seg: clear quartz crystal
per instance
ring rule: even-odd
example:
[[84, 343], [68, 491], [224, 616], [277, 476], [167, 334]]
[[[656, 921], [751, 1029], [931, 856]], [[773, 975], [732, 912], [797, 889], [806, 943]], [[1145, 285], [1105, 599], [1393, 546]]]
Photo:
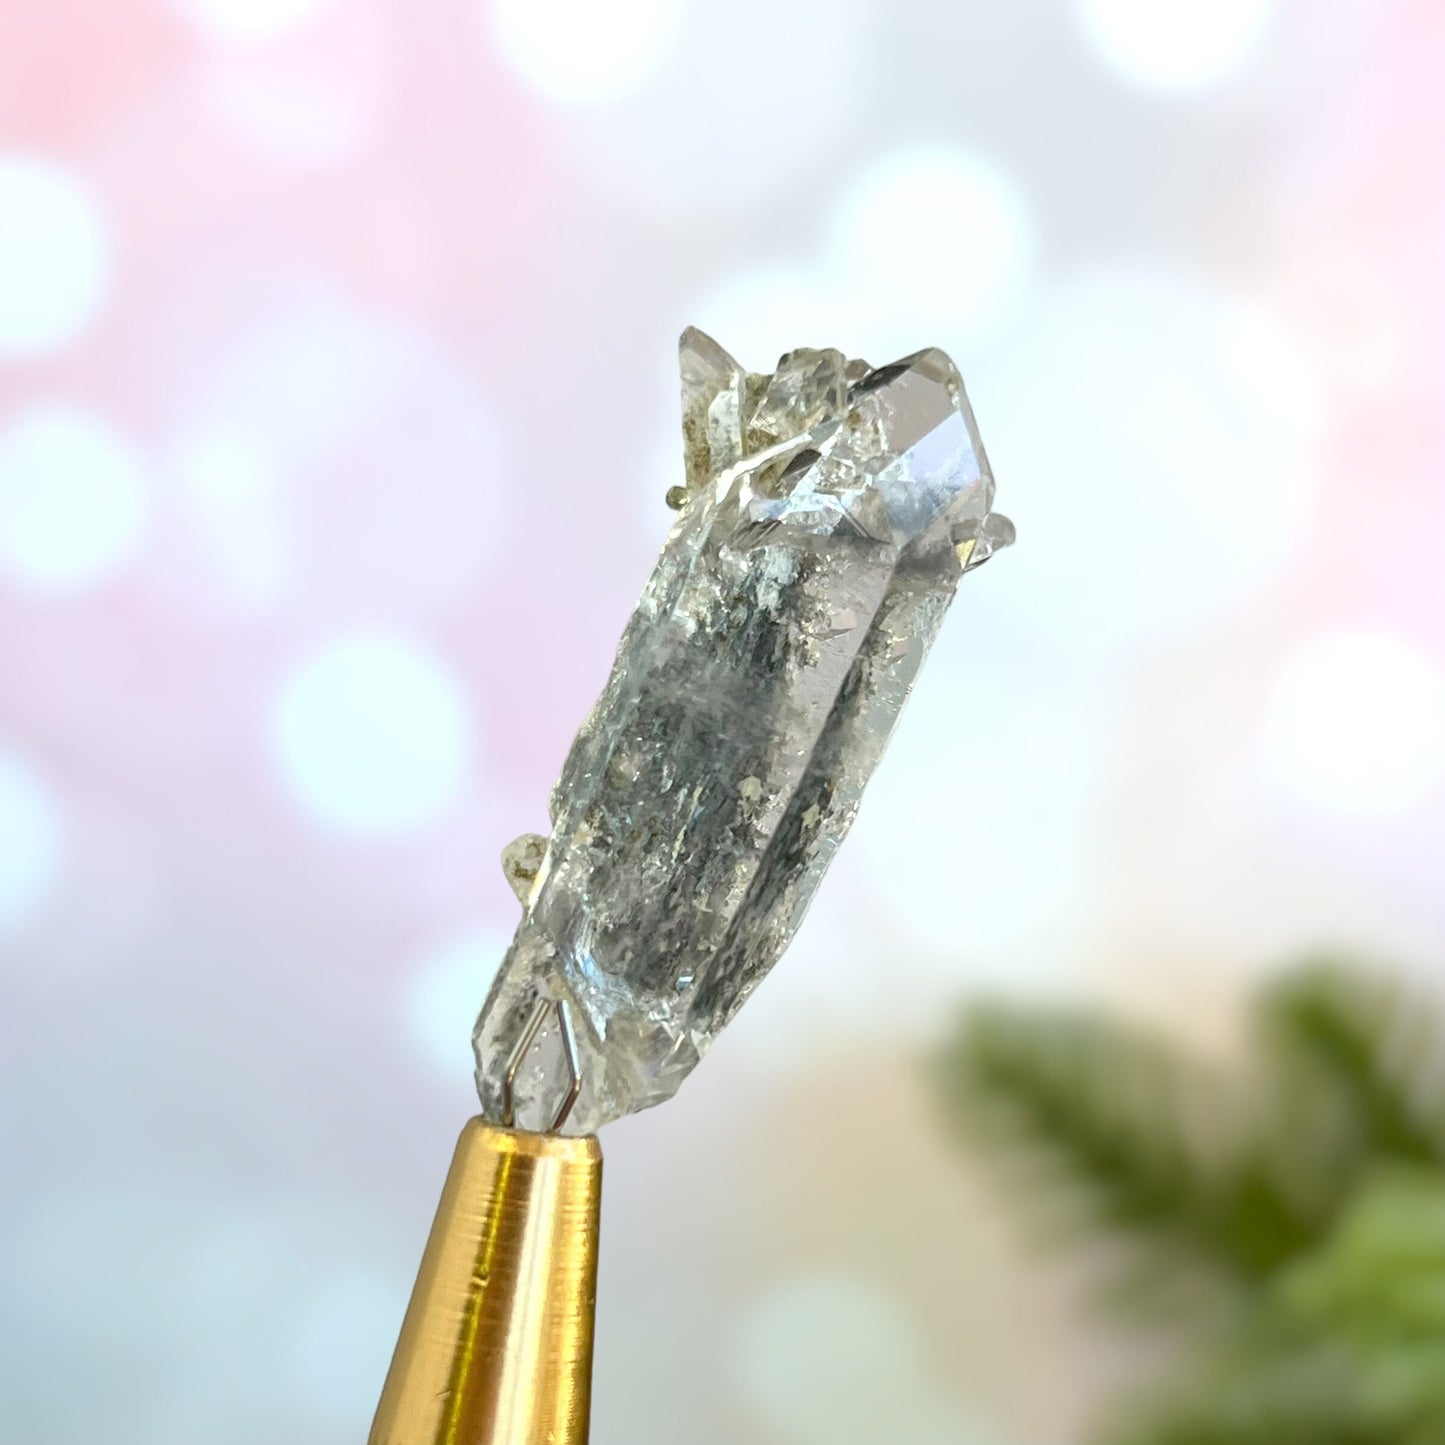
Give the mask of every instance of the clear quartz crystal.
[[830, 350], [789, 352], [771, 377], [750, 376], [709, 337], [690, 329], [681, 340], [686, 488], [677, 489], [682, 509], [621, 641], [607, 686], [578, 734], [553, 794], [551, 839], [509, 850], [507, 867], [524, 901], [524, 916], [476, 1026], [477, 1080], [484, 1113], [494, 1121], [545, 1130], [557, 1119], [575, 1073], [579, 1088], [563, 1128], [578, 1134], [668, 1098], [786, 948], [848, 826], [962, 574], [1014, 539], [1011, 523], [990, 512], [994, 485], [960, 377], [947, 355], [930, 349], [875, 371]]

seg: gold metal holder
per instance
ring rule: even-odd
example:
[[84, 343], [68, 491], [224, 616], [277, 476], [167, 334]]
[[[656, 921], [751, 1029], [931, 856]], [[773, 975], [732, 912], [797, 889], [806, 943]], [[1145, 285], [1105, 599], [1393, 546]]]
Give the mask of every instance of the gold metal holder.
[[368, 1445], [586, 1445], [589, 1423], [602, 1157], [598, 1140], [497, 1128], [475, 1117], [464, 1128], [448, 1175], [371, 1431]]

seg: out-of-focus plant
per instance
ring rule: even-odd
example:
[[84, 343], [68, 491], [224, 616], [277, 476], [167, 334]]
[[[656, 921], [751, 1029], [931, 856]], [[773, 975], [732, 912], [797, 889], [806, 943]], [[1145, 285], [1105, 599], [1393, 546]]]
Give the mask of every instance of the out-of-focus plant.
[[1207, 1064], [1154, 1037], [1096, 1016], [991, 1005], [969, 1010], [937, 1062], [936, 1075], [951, 1125], [1009, 1166], [1040, 1222], [1107, 1242], [1104, 1305], [1127, 1320], [1170, 1318], [1179, 1328], [1184, 1365], [1158, 1388], [1120, 1403], [1098, 1430], [1103, 1445], [1445, 1445], [1445, 1022], [1433, 1002], [1380, 977], [1328, 960], [1304, 965], [1254, 1000], [1244, 1049], [1228, 1064]]

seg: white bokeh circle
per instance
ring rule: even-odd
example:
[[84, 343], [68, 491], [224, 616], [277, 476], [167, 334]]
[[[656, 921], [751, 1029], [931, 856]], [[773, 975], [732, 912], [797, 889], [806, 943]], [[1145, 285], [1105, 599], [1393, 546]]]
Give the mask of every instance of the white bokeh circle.
[[[952, 618], [923, 670], [900, 724], [901, 744], [885, 755], [860, 809], [850, 844], [866, 861], [868, 879], [889, 912], [886, 928], [914, 942], [908, 967], [911, 988], [928, 998], [931, 1009], [946, 1007], [962, 986], [990, 975], [1001, 955], [1010, 958], [1013, 983], [1043, 984], [1040, 973], [1057, 965], [1050, 951], [1030, 945], [1065, 918], [1082, 897], [1089, 828], [1105, 779], [1112, 706], [1105, 680], [1055, 653], [1033, 652], [1022, 639], [1010, 639], [1006, 648], [985, 643], [982, 636], [1009, 637], [1003, 618]], [[965, 612], [1015, 559], [1010, 550], [966, 586], [958, 608]]]
[[405, 1016], [409, 1037], [420, 1058], [443, 1078], [465, 1079], [471, 1075], [474, 1062], [469, 1043], [471, 1031], [507, 949], [508, 940], [500, 932], [476, 927], [446, 939], [423, 959], [407, 983]]
[[19, 155], [0, 156], [0, 360], [16, 360], [51, 352], [74, 340], [92, 320], [104, 298], [110, 272], [110, 243], [100, 208], [88, 189], [71, 172], [46, 160]]
[[174, 450], [172, 468], [184, 517], [194, 531], [207, 576], [245, 607], [260, 607], [280, 601], [294, 566], [294, 539], [290, 504], [276, 459], [247, 435], [204, 427], [183, 439]]
[[186, 487], [187, 515], [208, 565], [175, 564], [183, 586], [195, 593], [230, 591], [244, 600], [282, 599], [343, 626], [359, 615], [381, 615], [409, 624], [428, 622], [474, 597], [505, 533], [516, 482], [512, 446], [493, 400], [478, 387], [475, 370], [431, 333], [359, 305], [328, 287], [307, 284], [277, 296], [236, 332], [199, 381], [184, 424], [168, 447]]
[[525, 83], [548, 100], [565, 105], [589, 106], [617, 102], [649, 82], [666, 62], [682, 31], [683, 0], [539, 0], [489, 0], [488, 7], [493, 35], [504, 59]]
[[[788, 185], [803, 182], [835, 148], [857, 104], [859, 75], [867, 64], [868, 13], [858, 0], [730, 0], [728, 6], [688, 3], [677, 41], [648, 82], [618, 104], [580, 112], [565, 133], [578, 159], [605, 189], [647, 215], [675, 218], [702, 214], [725, 217], [720, 235], [726, 238], [748, 210], [778, 198], [789, 205]], [[511, 0], [529, 8], [535, 0]]]
[[275, 40], [302, 28], [335, 3], [335, 0], [171, 0], [172, 4], [192, 23], [215, 39], [226, 42], [248, 44]]
[[1406, 813], [1423, 804], [1445, 784], [1445, 674], [1402, 638], [1380, 629], [1351, 626], [1311, 639], [1285, 661], [1271, 690], [1263, 731], [1264, 758], [1272, 774], [1294, 793], [1321, 810], [1353, 817], [1386, 816]]
[[24, 757], [0, 743], [0, 937], [20, 931], [40, 912], [57, 887], [63, 861], [64, 837], [61, 810], [48, 783]]
[[25, 590], [41, 596], [70, 596], [106, 583], [130, 561], [142, 540], [151, 509], [151, 492], [143, 467], [127, 441], [99, 417], [70, 404], [37, 404], [0, 424], [0, 569]]
[[1031, 281], [1036, 243], [1030, 209], [1022, 189], [998, 163], [968, 151], [916, 146], [879, 158], [852, 181], [831, 221], [829, 250], [834, 289], [861, 312], [868, 346], [878, 350], [880, 362], [930, 344], [943, 345], [958, 355], [988, 347], [1019, 317]]
[[880, 365], [928, 345], [942, 345], [964, 361], [994, 349], [1025, 312], [1035, 272], [1036, 234], [1026, 195], [1001, 165], [969, 151], [930, 146], [908, 146], [875, 159], [851, 179], [832, 214], [824, 246], [815, 260], [748, 267], [724, 278], [692, 303], [688, 319], [711, 333], [750, 370], [770, 372], [779, 354], [801, 346], [831, 346]]
[[1046, 635], [1094, 659], [1123, 656], [1191, 633], [1246, 606], [1297, 562], [1313, 518], [1320, 407], [1309, 369], [1272, 318], [1244, 300], [1189, 276], [1160, 271], [1103, 270], [1085, 274], [1044, 299], [999, 368], [975, 373], [969, 388], [999, 486], [999, 506], [1017, 522], [1021, 541], [990, 583], [997, 601]]
[[472, 749], [472, 707], [455, 669], [424, 646], [389, 632], [348, 635], [322, 648], [288, 678], [276, 698], [270, 722], [272, 750], [283, 781], [295, 801], [312, 820], [334, 832], [373, 839], [414, 829], [435, 819], [456, 798], [470, 766]]
[[1108, 66], [1131, 83], [1159, 91], [1194, 91], [1218, 83], [1235, 74], [1253, 58], [1267, 37], [1275, 14], [1278, 0], [1077, 0], [1079, 14], [1088, 40]]
[[749, 1307], [739, 1333], [735, 1365], [741, 1396], [765, 1419], [776, 1438], [791, 1445], [866, 1445], [885, 1440], [904, 1440], [917, 1445], [970, 1445], [981, 1438], [952, 1396], [928, 1376], [923, 1335], [895, 1300], [862, 1277], [841, 1273], [820, 1273], [783, 1281]]

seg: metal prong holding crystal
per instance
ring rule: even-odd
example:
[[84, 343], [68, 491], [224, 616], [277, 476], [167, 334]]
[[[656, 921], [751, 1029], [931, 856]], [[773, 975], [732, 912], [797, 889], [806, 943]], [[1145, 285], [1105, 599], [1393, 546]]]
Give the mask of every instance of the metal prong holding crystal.
[[525, 908], [521, 923], [476, 1026], [477, 1082], [485, 1117], [497, 1123], [581, 1133], [668, 1098], [786, 948], [844, 834], [962, 575], [1014, 540], [1012, 523], [990, 511], [994, 485], [961, 380], [948, 356], [930, 349], [876, 370], [829, 349], [788, 352], [770, 377], [748, 374], [710, 338], [690, 328], [681, 339], [685, 480], [667, 499], [681, 510], [620, 645], [609, 682], [575, 740], [552, 798], [551, 838], [519, 840], [506, 854], [506, 871]]

